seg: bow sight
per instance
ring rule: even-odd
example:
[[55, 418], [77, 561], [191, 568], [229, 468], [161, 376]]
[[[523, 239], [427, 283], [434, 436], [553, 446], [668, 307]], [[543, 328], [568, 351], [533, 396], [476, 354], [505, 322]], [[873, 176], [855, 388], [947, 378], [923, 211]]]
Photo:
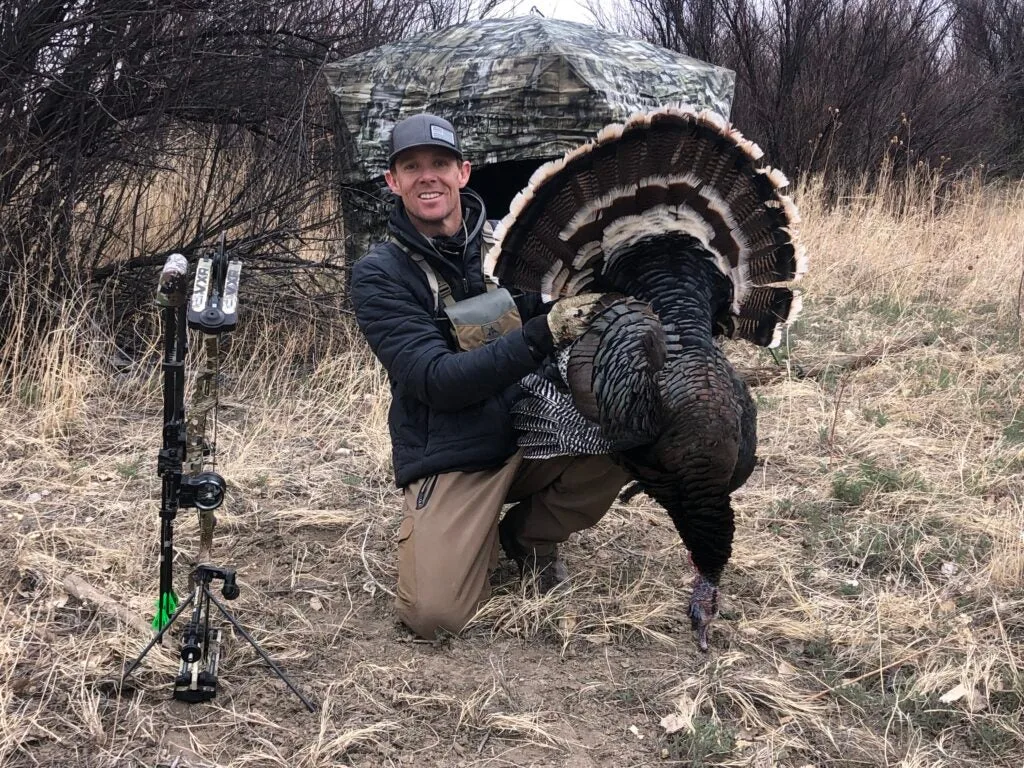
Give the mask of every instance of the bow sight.
[[[190, 604], [193, 612], [183, 631], [180, 649], [181, 664], [174, 683], [173, 698], [188, 702], [205, 701], [215, 697], [222, 635], [221, 629], [209, 626], [211, 602], [312, 712], [315, 708], [214, 595], [209, 587], [215, 579], [224, 582], [220, 593], [228, 601], [239, 596], [235, 570], [207, 564], [215, 521], [213, 512], [223, 504], [227, 486], [222, 476], [215, 471], [216, 444], [205, 437], [207, 413], [216, 409], [221, 335], [236, 329], [241, 262], [227, 259], [223, 233], [214, 254], [198, 259], [191, 300], [186, 299], [188, 264], [183, 254], [173, 254], [167, 259], [159, 280], [156, 302], [162, 309], [164, 350], [163, 361], [163, 445], [158, 455], [157, 470], [162, 480], [159, 599], [152, 627], [158, 632], [135, 660], [123, 671], [122, 680], [132, 672]], [[179, 509], [197, 508], [200, 526], [200, 542], [197, 563], [190, 576], [191, 594], [180, 606], [173, 588], [173, 522]], [[187, 414], [184, 397], [188, 327], [203, 333], [205, 365], [197, 377], [192, 405]]]

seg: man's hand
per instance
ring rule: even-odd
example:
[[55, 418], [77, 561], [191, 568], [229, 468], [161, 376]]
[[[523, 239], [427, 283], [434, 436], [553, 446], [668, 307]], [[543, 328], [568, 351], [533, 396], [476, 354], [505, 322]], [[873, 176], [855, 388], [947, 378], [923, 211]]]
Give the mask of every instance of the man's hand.
[[575, 296], [563, 298], [555, 302], [547, 315], [547, 322], [556, 346], [561, 347], [574, 341], [585, 332], [601, 294], [597, 293], [583, 293]]

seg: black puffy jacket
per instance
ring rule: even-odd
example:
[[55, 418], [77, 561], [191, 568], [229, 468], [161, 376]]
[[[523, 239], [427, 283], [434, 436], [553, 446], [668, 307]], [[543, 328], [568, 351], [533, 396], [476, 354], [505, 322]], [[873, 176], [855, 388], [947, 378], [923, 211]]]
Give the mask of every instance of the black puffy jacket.
[[416, 249], [449, 284], [456, 301], [485, 292], [481, 248], [485, 212], [482, 200], [470, 190], [463, 190], [461, 201], [468, 237], [462, 265], [434, 250], [409, 221], [401, 201], [397, 201], [388, 225], [395, 242], [376, 243], [352, 268], [351, 294], [359, 327], [389, 375], [392, 398], [389, 420], [396, 485], [402, 487], [420, 478], [449, 471], [469, 471], [498, 467], [517, 450], [509, 410], [521, 391], [517, 383], [526, 374], [537, 369], [552, 346], [539, 295], [512, 292], [525, 326], [477, 349], [459, 352], [447, 319], [437, 311], [424, 271], [409, 257], [406, 249]]

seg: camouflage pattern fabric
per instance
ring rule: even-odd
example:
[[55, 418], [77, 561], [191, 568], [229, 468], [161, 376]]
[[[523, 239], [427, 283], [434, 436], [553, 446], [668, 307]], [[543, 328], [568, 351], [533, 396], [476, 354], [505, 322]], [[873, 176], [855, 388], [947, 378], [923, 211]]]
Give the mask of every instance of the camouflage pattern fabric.
[[642, 41], [573, 22], [529, 16], [517, 18], [475, 21], [416, 36], [325, 65], [325, 74], [339, 122], [342, 183], [361, 186], [382, 176], [387, 164], [389, 134], [395, 123], [412, 114], [432, 112], [450, 120], [458, 130], [466, 158], [477, 166], [510, 160], [551, 159], [588, 140], [607, 124], [626, 120], [633, 113], [673, 103], [685, 103], [729, 117], [735, 82], [735, 73]]

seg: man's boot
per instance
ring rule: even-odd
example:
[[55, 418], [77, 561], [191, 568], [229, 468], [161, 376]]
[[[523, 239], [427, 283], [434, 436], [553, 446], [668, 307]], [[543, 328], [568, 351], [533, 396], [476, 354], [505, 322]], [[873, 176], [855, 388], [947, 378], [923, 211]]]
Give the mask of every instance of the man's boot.
[[568, 578], [568, 572], [564, 562], [559, 555], [557, 545], [552, 545], [552, 552], [548, 554], [537, 554], [535, 550], [529, 550], [519, 542], [518, 533], [521, 528], [523, 515], [519, 511], [519, 507], [514, 507], [500, 521], [498, 529], [500, 544], [507, 557], [517, 563], [522, 579], [531, 578], [539, 595], [545, 595], [565, 583]]

